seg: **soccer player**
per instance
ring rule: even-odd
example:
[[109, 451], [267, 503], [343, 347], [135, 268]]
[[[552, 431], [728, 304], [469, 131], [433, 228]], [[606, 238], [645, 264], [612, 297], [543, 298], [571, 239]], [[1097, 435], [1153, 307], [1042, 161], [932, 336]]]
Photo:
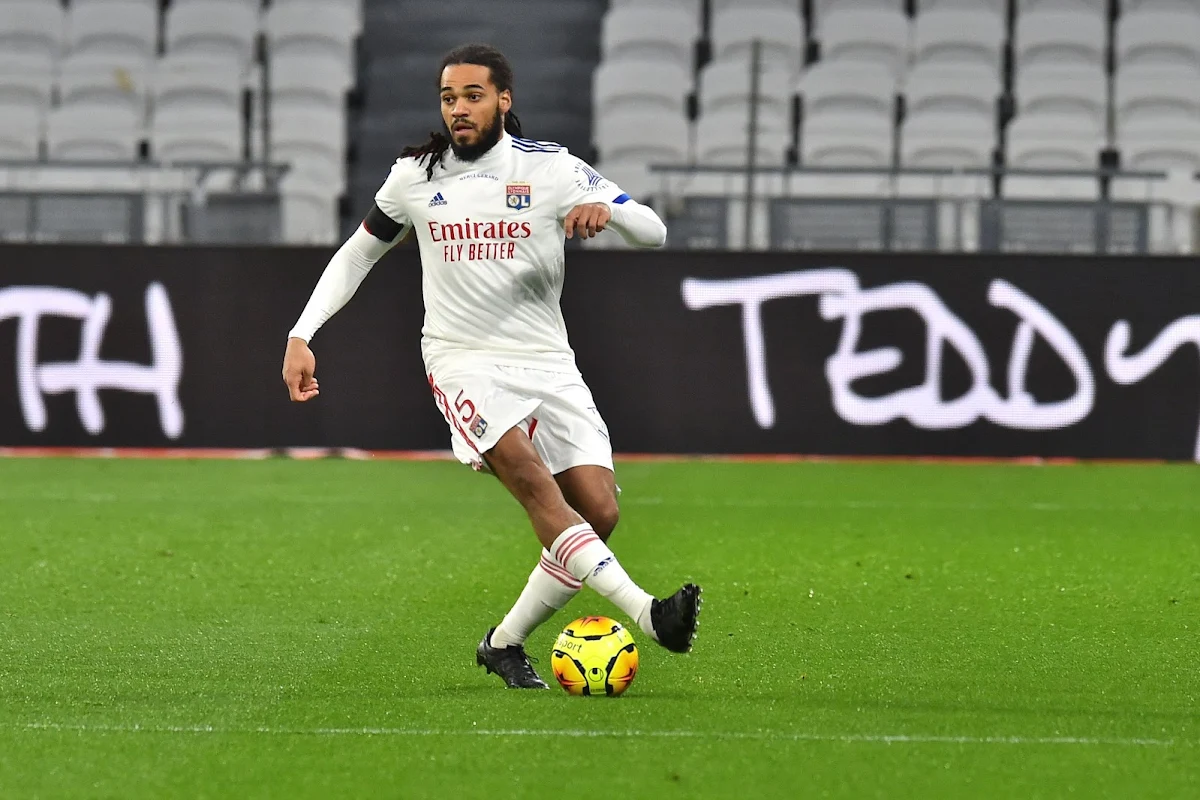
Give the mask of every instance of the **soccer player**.
[[524, 508], [544, 549], [513, 609], [478, 643], [476, 661], [512, 688], [547, 689], [523, 650], [527, 637], [587, 584], [635, 620], [642, 631], [673, 653], [691, 651], [701, 604], [701, 588], [688, 583], [667, 599], [656, 599], [633, 581], [606, 544], [620, 516], [608, 430], [575, 363], [559, 302], [564, 279], [564, 237], [589, 238], [610, 227], [635, 247], [662, 247], [667, 230], [658, 216], [557, 144], [523, 138], [512, 105], [513, 72], [504, 55], [487, 45], [467, 45], [445, 56], [436, 84], [445, 132], [434, 133], [426, 143], [403, 150], [362, 224], [332, 258], [288, 339], [282, 374], [293, 401], [308, 401], [320, 394], [309, 342], [319, 327], [346, 304], [376, 262], [412, 230], [419, 240], [425, 313], [421, 351], [434, 400], [448, 423], [454, 453], [462, 462], [495, 475]]

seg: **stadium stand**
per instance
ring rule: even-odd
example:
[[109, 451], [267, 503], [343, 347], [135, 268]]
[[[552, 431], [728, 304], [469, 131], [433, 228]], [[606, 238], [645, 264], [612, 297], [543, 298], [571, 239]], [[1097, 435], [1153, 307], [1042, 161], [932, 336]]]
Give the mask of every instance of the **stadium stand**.
[[[260, 230], [247, 229], [253, 237], [301, 243], [331, 243], [339, 236], [338, 203], [346, 184], [347, 93], [357, 82], [356, 36], [363, 22], [358, 0], [277, 0], [265, 8], [259, 0], [115, 0], [5, 0], [0, 3], [0, 157], [10, 161], [29, 161], [54, 172], [47, 191], [118, 192], [134, 175], [157, 169], [162, 186], [192, 180], [193, 187], [169, 189], [180, 196], [201, 194], [211, 198], [225, 192], [258, 193], [282, 210], [282, 218]], [[260, 159], [289, 166], [275, 202], [265, 174], [251, 166]], [[325, 140], [320, 148], [296, 134], [300, 126]], [[110, 162], [107, 180], [97, 172], [94, 162]], [[4, 231], [9, 238], [28, 236], [30, 232]]]
[[[1128, 200], [1155, 201], [1154, 178], [1105, 176], [1103, 170], [1197, 170], [1196, 130], [1200, 123], [1200, 6], [1176, 0], [902, 0], [752, 0], [740, 3], [712, 0], [701, 8], [698, 33], [683, 25], [697, 19], [690, 5], [663, 0], [646, 4], [614, 3], [605, 21], [606, 43], [597, 73], [597, 87], [618, 79], [634, 85], [634, 69], [621, 73], [622, 58], [671, 60], [670, 94], [691, 83], [694, 97], [684, 104], [690, 136], [666, 120], [680, 104], [664, 96], [655, 119], [671, 125], [688, 148], [659, 145], [654, 155], [675, 157], [659, 161], [627, 144], [620, 148], [619, 172], [640, 175], [630, 190], [662, 203], [675, 228], [688, 226], [689, 204], [711, 223], [715, 199], [723, 193], [728, 216], [723, 246], [775, 246], [763, 232], [779, 197], [832, 201], [850, 198], [895, 204], [908, 200], [948, 201], [959, 229], [967, 217], [1006, 202]], [[651, 163], [746, 166], [750, 152], [749, 110], [757, 108], [756, 166], [785, 163], [792, 171], [758, 174], [755, 189], [763, 199], [743, 223], [747, 174], [650, 170]], [[745, 61], [756, 39], [764, 66], [757, 103], [730, 77], [706, 85], [706, 76], [731, 75], [726, 64]], [[608, 106], [596, 105], [594, 134], [602, 171], [614, 162], [616, 126], [604, 121]], [[978, 247], [980, 230], [936, 235], [939, 247]], [[780, 91], [777, 76], [791, 72], [793, 91]], [[929, 218], [947, 218], [946, 206], [929, 211]], [[602, 237], [595, 246], [619, 246], [614, 237]], [[677, 71], [696, 53], [689, 75]], [[613, 30], [631, 43], [611, 42]]]
[[[187, 196], [219, 199], [232, 192], [273, 196], [274, 186], [254, 163], [286, 163], [289, 169], [278, 186], [276, 240], [332, 244], [358, 222], [399, 151], [441, 126], [431, 96], [437, 61], [446, 50], [465, 41], [487, 40], [508, 53], [517, 73], [516, 107], [528, 136], [564, 143], [640, 199], [662, 203], [675, 229], [699, 228], [726, 213], [720, 246], [771, 246], [770, 222], [780, 201], [932, 202], [931, 215], [956, 226], [989, 203], [1042, 200], [1167, 202], [1154, 186], [1173, 185], [1169, 199], [1183, 209], [1200, 156], [1200, 6], [1180, 0], [684, 0], [494, 0], [484, 20], [472, 0], [0, 0], [0, 159], [63, 166], [52, 186], [70, 186], [72, 163], [197, 165]], [[943, 231], [934, 237], [940, 247], [974, 247], [972, 237]], [[1172, 172], [1172, 181], [1102, 173], [1113, 169]], [[80, 187], [99, 186], [96, 174], [79, 172]], [[751, 176], [743, 170], [752, 151], [756, 167], [771, 168]], [[615, 237], [600, 237], [595, 246], [616, 246]]]

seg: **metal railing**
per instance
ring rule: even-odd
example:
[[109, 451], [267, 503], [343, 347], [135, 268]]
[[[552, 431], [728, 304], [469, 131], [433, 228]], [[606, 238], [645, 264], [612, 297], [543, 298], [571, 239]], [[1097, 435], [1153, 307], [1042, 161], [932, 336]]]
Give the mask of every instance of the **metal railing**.
[[[649, 167], [658, 178], [655, 198], [677, 234], [674, 247], [746, 250], [765, 249], [840, 249], [861, 250], [926, 249], [894, 245], [895, 216], [907, 209], [921, 209], [936, 222], [936, 236], [926, 240], [927, 248], [948, 251], [1022, 251], [1100, 253], [1185, 253], [1197, 250], [1196, 206], [1200, 196], [1200, 180], [1195, 176], [1153, 171], [975, 168], [832, 167], [736, 165], [660, 164]], [[884, 230], [876, 236], [853, 235], [853, 226], [847, 226], [842, 239], [830, 228], [802, 230], [804, 215], [781, 213], [786, 207], [824, 207], [832, 213], [878, 213]], [[1040, 191], [1005, 192], [1005, 185], [1022, 180], [1044, 188]], [[1052, 182], [1070, 182], [1067, 194], [1055, 197]], [[1090, 216], [1093, 223], [1080, 227], [1077, 222]], [[809, 214], [808, 222], [816, 226], [815, 215]], [[1021, 214], [1036, 208], [1036, 216]]]
[[140, 244], [223, 243], [273, 243], [281, 240], [282, 226], [278, 184], [288, 169], [287, 165], [249, 161], [196, 163], [77, 161], [0, 161], [0, 241], [51, 242], [99, 242]]

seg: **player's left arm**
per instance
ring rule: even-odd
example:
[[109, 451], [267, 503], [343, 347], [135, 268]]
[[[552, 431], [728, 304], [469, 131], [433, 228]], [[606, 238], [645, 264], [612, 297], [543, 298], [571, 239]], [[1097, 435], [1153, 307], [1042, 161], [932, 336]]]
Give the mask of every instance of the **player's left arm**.
[[563, 225], [566, 237], [590, 238], [610, 227], [622, 236], [627, 243], [636, 247], [662, 247], [666, 241], [666, 226], [652, 209], [635, 201], [617, 185], [606, 179], [584, 161], [564, 151], [561, 155], [558, 170], [559, 185], [558, 216]]

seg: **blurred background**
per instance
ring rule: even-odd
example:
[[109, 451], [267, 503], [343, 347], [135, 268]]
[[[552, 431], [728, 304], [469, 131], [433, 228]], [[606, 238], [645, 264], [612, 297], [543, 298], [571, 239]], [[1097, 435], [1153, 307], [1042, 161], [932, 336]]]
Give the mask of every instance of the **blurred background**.
[[[1200, 167], [1200, 6], [1185, 0], [337, 0], [0, 0], [0, 237], [7, 241], [330, 245], [355, 227], [400, 150], [440, 127], [434, 83], [440, 55], [462, 42], [485, 41], [506, 51], [516, 70], [515, 105], [531, 138], [561, 142], [669, 220], [672, 249], [999, 251], [1058, 253], [1190, 253], [1196, 249], [1197, 171]], [[622, 246], [614, 234], [590, 243], [599, 248]]]

